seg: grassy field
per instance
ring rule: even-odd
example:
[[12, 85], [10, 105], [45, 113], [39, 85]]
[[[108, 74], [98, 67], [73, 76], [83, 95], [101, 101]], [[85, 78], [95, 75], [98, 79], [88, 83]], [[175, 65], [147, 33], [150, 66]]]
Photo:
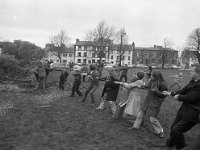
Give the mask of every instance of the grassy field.
[[[47, 82], [47, 88], [44, 92], [36, 91], [30, 89], [21, 91], [5, 91], [7, 90], [0, 91], [1, 96], [0, 98], [0, 102], [12, 101], [15, 107], [7, 110], [5, 114], [0, 116], [0, 150], [149, 150], [147, 149], [153, 150], [160, 149], [155, 147], [165, 142], [170, 130], [170, 126], [175, 116], [180, 105], [181, 104], [170, 97], [166, 98], [163, 104], [159, 115], [159, 119], [165, 131], [165, 138], [161, 139], [154, 134], [150, 125], [149, 122], [148, 114], [146, 115], [144, 123], [139, 131], [128, 131], [127, 128], [131, 126], [131, 124], [122, 119], [116, 121], [111, 118], [111, 112], [108, 105], [104, 111], [98, 111], [95, 109], [98, 105], [100, 101], [100, 96], [102, 91], [103, 81], [100, 87], [96, 93], [96, 102], [95, 106], [90, 105], [90, 97], [84, 104], [77, 101], [81, 98], [77, 96], [74, 98], [69, 97], [71, 91], [69, 90], [73, 81], [71, 74], [68, 79], [68, 88], [64, 91], [58, 91], [59, 72], [51, 72]], [[172, 84], [172, 79], [168, 77], [178, 73], [178, 70], [166, 69], [161, 71], [168, 84]], [[189, 144], [200, 130], [199, 125], [198, 125], [185, 135]], [[190, 75], [188, 71], [183, 71], [184, 85], [188, 83], [190, 79]], [[126, 93], [119, 93], [117, 102], [125, 97]], [[129, 70], [129, 80], [131, 77], [134, 69]], [[81, 91], [88, 85], [85, 82], [81, 87]], [[142, 95], [145, 96], [146, 92], [145, 90]], [[137, 71], [141, 69], [135, 69]]]

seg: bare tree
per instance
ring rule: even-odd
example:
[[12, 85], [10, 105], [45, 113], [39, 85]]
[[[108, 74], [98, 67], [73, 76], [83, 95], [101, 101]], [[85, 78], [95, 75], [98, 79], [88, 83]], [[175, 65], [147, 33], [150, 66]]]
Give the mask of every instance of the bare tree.
[[163, 42], [164, 46], [162, 53], [162, 68], [164, 68], [166, 59], [167, 49], [171, 48], [174, 44], [174, 43], [171, 39], [167, 38], [164, 38], [164, 42], [163, 40], [164, 44]]
[[188, 47], [191, 51], [195, 51], [199, 64], [200, 62], [200, 28], [196, 28], [189, 36], [187, 40], [187, 43]]
[[105, 54], [103, 47], [108, 44], [109, 44], [110, 40], [114, 37], [114, 27], [112, 26], [108, 26], [106, 22], [104, 21], [102, 21], [98, 23], [97, 27], [96, 27], [92, 30], [90, 30], [87, 32], [86, 39], [90, 41], [95, 41], [93, 42], [97, 44], [95, 45], [100, 47], [97, 52], [98, 56], [100, 60], [100, 64], [102, 59], [102, 58]]
[[127, 34], [124, 28], [121, 28], [116, 34], [117, 43], [119, 43], [118, 51], [119, 55], [119, 63], [121, 66], [121, 63], [125, 50], [123, 46], [125, 44], [127, 44], [128, 38]]
[[61, 55], [66, 46], [69, 44], [70, 40], [70, 38], [67, 32], [63, 30], [61, 30], [59, 34], [52, 36], [50, 36], [50, 40], [51, 44], [55, 45], [54, 46], [54, 50], [57, 52], [57, 56], [59, 57], [61, 63]]

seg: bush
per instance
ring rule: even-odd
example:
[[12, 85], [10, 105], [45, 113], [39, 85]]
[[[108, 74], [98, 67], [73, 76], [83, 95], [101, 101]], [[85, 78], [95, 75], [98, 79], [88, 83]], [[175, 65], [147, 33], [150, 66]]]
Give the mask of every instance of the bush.
[[0, 55], [0, 69], [2, 69], [6, 74], [9, 73], [9, 70], [12, 70], [17, 68], [18, 64], [17, 58], [16, 60], [15, 57], [11, 55], [6, 55], [2, 54], [4, 55]]

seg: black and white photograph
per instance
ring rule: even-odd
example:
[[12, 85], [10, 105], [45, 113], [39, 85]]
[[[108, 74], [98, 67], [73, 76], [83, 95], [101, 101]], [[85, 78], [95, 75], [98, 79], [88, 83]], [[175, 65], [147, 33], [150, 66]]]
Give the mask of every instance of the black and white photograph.
[[0, 150], [200, 150], [200, 24], [200, 0], [194, 0], [71, 0], [0, 0]]

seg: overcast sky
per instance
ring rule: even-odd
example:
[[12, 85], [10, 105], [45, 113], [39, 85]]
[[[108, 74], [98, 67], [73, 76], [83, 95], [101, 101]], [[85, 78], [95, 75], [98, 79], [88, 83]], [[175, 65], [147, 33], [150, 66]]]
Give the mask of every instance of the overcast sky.
[[105, 20], [110, 26], [113, 25], [117, 30], [124, 27], [128, 35], [129, 43], [135, 42], [136, 47], [150, 47], [154, 45], [163, 45], [163, 41], [166, 37], [174, 41], [175, 45], [174, 48], [178, 49], [183, 47], [189, 34], [196, 28], [200, 27], [200, 0], [0, 0], [0, 41], [6, 40], [11, 41], [18, 39], [29, 41], [43, 48], [47, 42], [49, 44], [49, 37], [58, 33], [63, 29], [68, 33], [71, 38], [71, 43], [74, 44], [76, 39], [85, 40], [86, 32], [90, 29], [94, 29], [100, 21]]

